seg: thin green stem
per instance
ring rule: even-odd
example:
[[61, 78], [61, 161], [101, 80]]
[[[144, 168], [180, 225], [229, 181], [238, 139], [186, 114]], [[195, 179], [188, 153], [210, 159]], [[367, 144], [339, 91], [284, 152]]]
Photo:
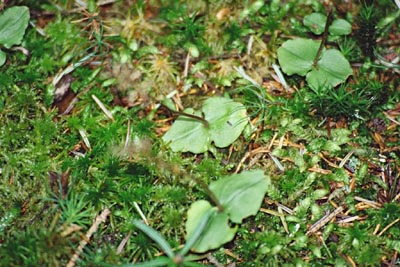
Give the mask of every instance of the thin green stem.
[[313, 63], [313, 67], [315, 67], [316, 68], [322, 52], [324, 48], [328, 37], [329, 31], [329, 27], [332, 21], [333, 16], [332, 15], [332, 9], [330, 9], [328, 13], [324, 31], [321, 43]]

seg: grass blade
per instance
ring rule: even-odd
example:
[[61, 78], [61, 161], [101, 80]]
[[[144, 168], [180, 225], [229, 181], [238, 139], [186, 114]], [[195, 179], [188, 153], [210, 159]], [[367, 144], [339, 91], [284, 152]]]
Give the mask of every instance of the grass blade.
[[180, 252], [182, 256], [183, 256], [188, 253], [188, 252], [191, 248], [196, 242], [199, 237], [203, 232], [203, 231], [207, 225], [208, 222], [211, 215], [211, 214], [215, 212], [215, 210], [210, 210], [210, 211], [206, 213], [200, 222], [196, 230], [184, 246], [182, 250]]
[[141, 263], [129, 264], [119, 265], [119, 267], [151, 267], [166, 266], [171, 263], [171, 259], [166, 257], [159, 257], [159, 258], [146, 262]]
[[159, 245], [160, 247], [166, 254], [170, 259], [174, 259], [174, 253], [171, 247], [168, 243], [160, 234], [160, 233], [155, 230], [149, 226], [138, 220], [136, 220], [132, 223], [141, 230]]

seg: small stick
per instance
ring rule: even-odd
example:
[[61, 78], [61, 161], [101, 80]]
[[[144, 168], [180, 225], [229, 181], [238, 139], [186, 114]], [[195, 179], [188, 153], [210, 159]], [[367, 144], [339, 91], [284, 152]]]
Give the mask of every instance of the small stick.
[[374, 208], [380, 208], [381, 206], [382, 205], [378, 203], [367, 199], [361, 197], [355, 196], [354, 199], [367, 205]]
[[135, 208], [139, 214], [146, 225], [149, 225], [149, 223], [146, 217], [140, 207], [136, 201], [133, 202]]
[[100, 224], [105, 222], [108, 216], [111, 212], [111, 211], [107, 208], [103, 210], [101, 214], [97, 216], [94, 222], [87, 232], [85, 236], [80, 242], [78, 247], [76, 251], [66, 266], [67, 267], [73, 267], [76, 265], [76, 261], [77, 261], [84, 248], [87, 244], [91, 237], [97, 230]]
[[184, 78], [187, 78], [189, 69], [190, 61], [190, 52], [188, 52], [187, 55], [185, 62], [185, 65], [183, 75]]
[[131, 235], [131, 230], [124, 238], [118, 246], [116, 251], [116, 255], [118, 255], [122, 253], [122, 249], [123, 250]]

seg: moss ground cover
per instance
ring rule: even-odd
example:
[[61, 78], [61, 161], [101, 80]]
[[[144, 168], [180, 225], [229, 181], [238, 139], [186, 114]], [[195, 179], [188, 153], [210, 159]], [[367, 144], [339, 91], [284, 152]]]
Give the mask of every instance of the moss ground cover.
[[[83, 1], [62, 0], [28, 1], [0, 1], [0, 122], [0, 266], [367, 266], [400, 266], [400, 158], [399, 9], [395, 1], [258, 1], [131, 1], [127, 0]], [[29, 9], [29, 24], [23, 25], [6, 17], [22, 9], [25, 22]]]

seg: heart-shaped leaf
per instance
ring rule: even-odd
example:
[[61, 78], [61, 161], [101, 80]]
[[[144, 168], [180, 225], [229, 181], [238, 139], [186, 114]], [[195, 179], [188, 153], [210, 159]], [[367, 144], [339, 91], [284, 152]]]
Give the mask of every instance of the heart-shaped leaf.
[[321, 87], [331, 88], [345, 81], [352, 73], [352, 69], [349, 63], [345, 57], [341, 53], [341, 52], [335, 49], [331, 49], [322, 51], [321, 57], [317, 64], [317, 68], [313, 70], [307, 74], [306, 79], [308, 83], [311, 87], [315, 89]]
[[351, 66], [346, 58], [337, 49], [324, 49], [315, 67], [313, 65], [320, 43], [316, 41], [303, 39], [298, 39], [286, 41], [278, 50], [278, 58], [284, 72], [289, 75], [296, 74], [304, 76], [305, 74], [308, 84], [313, 88], [331, 88], [345, 81], [352, 72]]
[[[185, 116], [179, 116], [178, 118], [168, 131], [163, 137], [164, 141], [170, 144], [171, 149], [175, 152], [179, 151], [184, 152], [189, 151], [195, 153], [202, 153], [208, 150], [210, 146], [210, 135], [208, 130], [202, 122]], [[183, 111], [186, 113], [201, 116], [201, 112], [196, 112], [190, 108]]]
[[[325, 26], [327, 18], [326, 15], [319, 13], [312, 13], [312, 14], [305, 16], [303, 20], [304, 25], [308, 27], [313, 33], [319, 35], [323, 33], [325, 29]], [[346, 35], [351, 33], [351, 24], [347, 21], [343, 19], [335, 19], [329, 27], [329, 34], [338, 36], [341, 35]]]
[[285, 73], [289, 75], [296, 74], [303, 76], [307, 74], [311, 70], [313, 62], [317, 54], [318, 49], [320, 45], [320, 42], [306, 39], [298, 38], [299, 39], [290, 40], [286, 41], [278, 50], [278, 58], [280, 65]]

